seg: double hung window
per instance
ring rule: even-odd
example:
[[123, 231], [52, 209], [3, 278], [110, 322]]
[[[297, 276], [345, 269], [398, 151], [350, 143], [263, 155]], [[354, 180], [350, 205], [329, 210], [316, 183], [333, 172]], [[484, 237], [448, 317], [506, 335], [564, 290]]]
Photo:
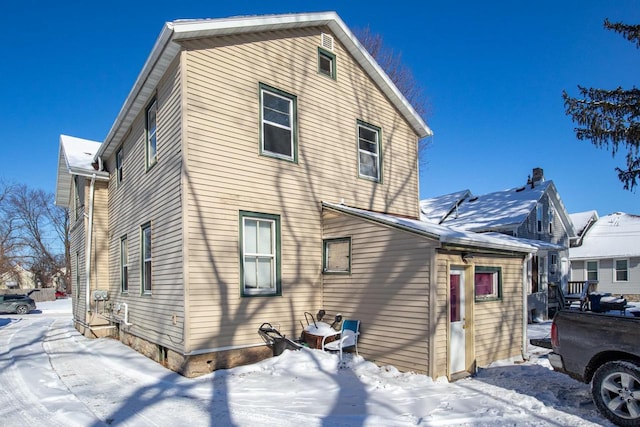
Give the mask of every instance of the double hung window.
[[147, 223], [141, 227], [141, 238], [142, 242], [141, 249], [141, 261], [142, 269], [141, 273], [142, 289], [142, 294], [151, 294], [152, 288], [152, 245], [151, 224]]
[[380, 171], [380, 128], [362, 122], [358, 122], [358, 160], [359, 176], [363, 178], [370, 179], [376, 181], [380, 181], [381, 176]]
[[147, 169], [154, 165], [157, 161], [157, 101], [154, 99], [147, 109], [146, 114], [146, 161]]
[[243, 296], [260, 295], [277, 295], [281, 294], [280, 283], [280, 216], [247, 212], [240, 212], [241, 238], [241, 290]]
[[292, 161], [297, 161], [297, 156], [296, 139], [297, 137], [296, 122], [296, 98], [295, 96], [260, 83], [261, 127], [261, 154]]

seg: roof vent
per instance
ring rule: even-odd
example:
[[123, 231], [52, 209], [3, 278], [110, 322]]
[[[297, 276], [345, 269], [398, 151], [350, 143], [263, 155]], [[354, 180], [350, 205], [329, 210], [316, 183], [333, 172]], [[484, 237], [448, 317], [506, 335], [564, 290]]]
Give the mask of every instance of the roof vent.
[[321, 37], [321, 46], [326, 49], [332, 51], [333, 51], [334, 47], [334, 40], [332, 36], [328, 34], [322, 32]]

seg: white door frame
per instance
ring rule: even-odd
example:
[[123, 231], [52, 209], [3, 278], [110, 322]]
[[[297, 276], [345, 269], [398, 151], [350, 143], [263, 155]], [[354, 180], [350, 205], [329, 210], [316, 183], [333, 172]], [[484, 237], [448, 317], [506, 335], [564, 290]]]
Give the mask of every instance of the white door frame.
[[[450, 268], [449, 277], [449, 366], [450, 375], [467, 370], [466, 356], [466, 291], [465, 268]], [[452, 279], [457, 280], [457, 284], [453, 282]]]

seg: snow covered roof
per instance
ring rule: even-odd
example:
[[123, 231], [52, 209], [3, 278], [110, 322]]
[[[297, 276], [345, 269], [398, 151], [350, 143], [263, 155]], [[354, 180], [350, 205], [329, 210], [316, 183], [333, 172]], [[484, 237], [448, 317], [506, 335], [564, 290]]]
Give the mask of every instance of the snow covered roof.
[[430, 136], [432, 132], [423, 120], [382, 69], [360, 43], [335, 11], [311, 13], [236, 17], [219, 19], [177, 20], [165, 24], [154, 46], [103, 144], [96, 155], [108, 157], [115, 148], [112, 143], [120, 141], [139, 112], [145, 106], [168, 67], [181, 50], [179, 43], [182, 40], [247, 33], [322, 26], [328, 27], [370, 77], [380, 88], [420, 137]]
[[59, 157], [57, 175], [55, 202], [57, 206], [68, 206], [70, 199], [72, 176], [77, 175], [90, 177], [94, 175], [99, 179], [109, 179], [108, 172], [95, 170], [92, 165], [94, 157], [102, 144], [99, 142], [83, 139], [65, 135], [60, 135]]
[[590, 223], [598, 220], [598, 216], [597, 211], [593, 210], [571, 214], [569, 216], [571, 220], [574, 225], [577, 235], [581, 236]]
[[598, 259], [607, 258], [624, 258], [634, 256], [640, 256], [640, 246], [637, 241], [640, 240], [640, 216], [620, 212], [616, 212], [599, 218], [595, 224], [589, 228], [583, 238], [581, 246], [569, 248], [570, 260]]
[[464, 190], [453, 193], [428, 199], [420, 200], [421, 220], [439, 224], [446, 218], [448, 214], [454, 210], [458, 204], [462, 202], [466, 198], [471, 196], [470, 190]]
[[449, 226], [476, 232], [491, 231], [516, 228], [524, 222], [546, 191], [554, 184], [551, 180], [536, 184], [533, 188], [529, 185], [467, 198], [443, 223]]
[[359, 209], [339, 204], [334, 204], [322, 201], [323, 206], [340, 212], [368, 219], [379, 223], [422, 235], [435, 239], [444, 244], [499, 250], [507, 252], [533, 253], [537, 252], [537, 248], [519, 239], [496, 233], [492, 235], [461, 230], [424, 221], [417, 220], [381, 213]]

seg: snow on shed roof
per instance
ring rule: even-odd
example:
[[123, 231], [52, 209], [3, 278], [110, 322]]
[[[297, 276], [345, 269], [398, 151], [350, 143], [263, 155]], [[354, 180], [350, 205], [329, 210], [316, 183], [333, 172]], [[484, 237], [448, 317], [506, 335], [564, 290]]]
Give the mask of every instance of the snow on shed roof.
[[637, 244], [640, 239], [640, 216], [620, 212], [616, 212], [605, 216], [598, 219], [596, 223], [589, 229], [583, 238], [582, 245], [578, 247], [569, 248], [570, 259], [575, 260], [613, 258], [622, 258], [634, 256], [640, 256], [640, 245]]
[[57, 206], [68, 206], [70, 199], [72, 175], [89, 176], [96, 175], [97, 178], [108, 179], [108, 173], [103, 171], [97, 171], [92, 165], [94, 157], [102, 144], [99, 142], [78, 138], [66, 135], [60, 135], [59, 157], [57, 175], [55, 202]]
[[476, 232], [513, 228], [523, 223], [548, 188], [553, 185], [553, 181], [546, 181], [536, 184], [533, 188], [529, 185], [486, 194], [469, 198], [457, 208], [457, 215], [451, 214], [443, 223], [445, 225]]
[[440, 224], [450, 212], [454, 210], [456, 206], [466, 198], [471, 196], [471, 193], [469, 189], [432, 198], [420, 200], [421, 218], [422, 221], [428, 221], [436, 224]]
[[537, 248], [523, 240], [496, 233], [492, 235], [475, 233], [429, 222], [411, 219], [377, 212], [369, 211], [338, 204], [322, 202], [323, 207], [327, 207], [334, 210], [368, 219], [380, 223], [435, 239], [444, 244], [450, 244], [471, 247], [493, 249], [508, 252], [533, 253], [537, 252]]

